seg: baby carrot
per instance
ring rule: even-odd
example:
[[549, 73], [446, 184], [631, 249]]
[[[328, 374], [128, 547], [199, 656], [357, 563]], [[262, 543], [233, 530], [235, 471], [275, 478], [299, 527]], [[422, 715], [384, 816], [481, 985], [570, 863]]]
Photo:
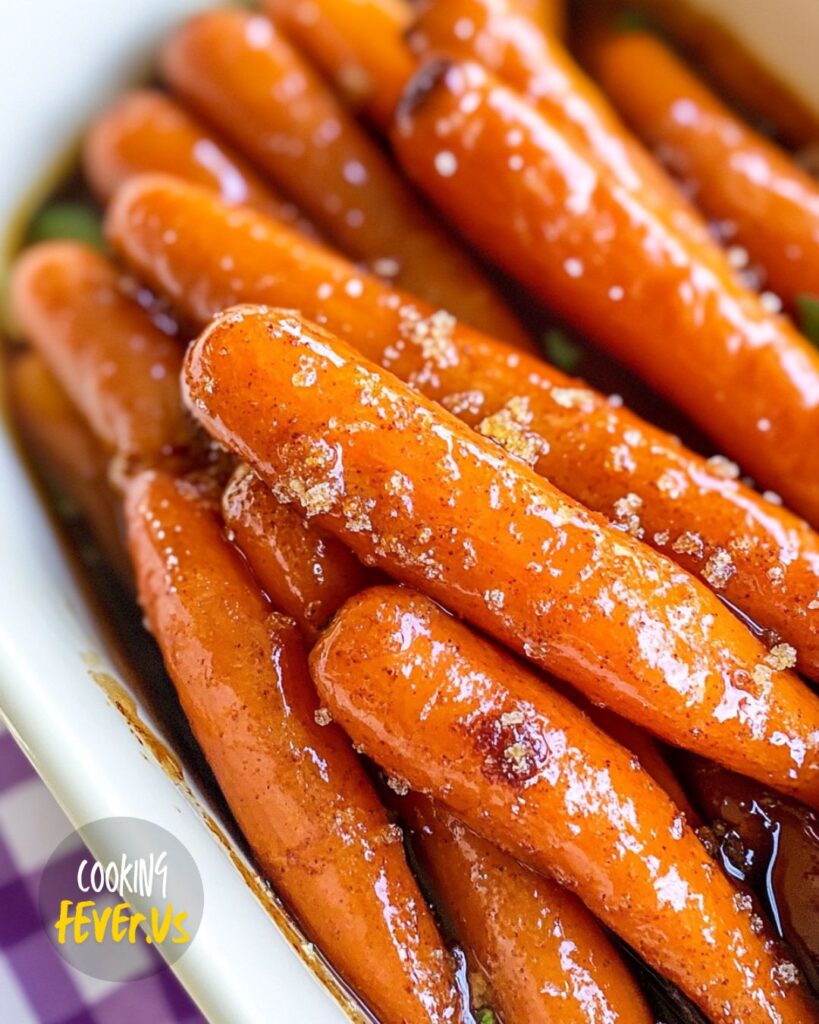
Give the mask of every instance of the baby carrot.
[[765, 270], [765, 284], [792, 307], [800, 293], [819, 295], [819, 184], [777, 146], [742, 122], [660, 39], [648, 33], [632, 32], [599, 36], [590, 50], [591, 67], [620, 111], [641, 138], [660, 153], [672, 172], [692, 186], [695, 201], [709, 216], [732, 225], [731, 242], [746, 248], [752, 260]]
[[191, 727], [256, 858], [331, 963], [380, 1018], [395, 1024], [462, 1020], [449, 958], [404, 858], [400, 835], [391, 824], [344, 733], [332, 723], [322, 725], [300, 635], [293, 621], [272, 611], [223, 533], [219, 519], [198, 500], [188, 483], [151, 471], [136, 478], [128, 490], [126, 504], [129, 544], [137, 575], [140, 599]]
[[706, 224], [663, 170], [628, 131], [606, 97], [578, 65], [559, 39], [521, 14], [517, 0], [426, 0], [419, 10], [410, 37], [410, 46], [421, 57], [440, 55], [479, 62], [519, 93], [585, 150], [589, 159], [598, 161], [614, 173], [622, 186], [637, 194], [659, 216], [700, 244], [708, 243], [708, 258], [725, 262], [719, 248], [712, 244]]
[[275, 218], [291, 223], [298, 221], [298, 212], [295, 207], [276, 196], [241, 156], [232, 152], [207, 128], [167, 95], [152, 89], [138, 89], [125, 94], [95, 119], [85, 136], [83, 154], [84, 170], [93, 189], [103, 201], [108, 202], [122, 182], [135, 175], [148, 172], [165, 172], [214, 190], [228, 205], [248, 204]]
[[607, 1020], [643, 1024], [653, 1021], [639, 990], [601, 926], [575, 896], [552, 880], [536, 873], [460, 823], [446, 808], [416, 793], [396, 801], [403, 820], [413, 828], [413, 849], [438, 901], [454, 924], [457, 937], [473, 966], [481, 973], [487, 985], [491, 1004], [505, 1021], [532, 1024], [591, 1024]]
[[12, 416], [37, 469], [50, 487], [70, 501], [88, 525], [104, 553], [123, 581], [130, 578], [130, 568], [120, 528], [120, 501], [108, 482], [109, 457], [81, 415], [70, 402], [39, 354], [30, 349], [8, 360], [7, 366], [8, 391]]
[[402, 38], [411, 18], [410, 6], [402, 0], [265, 0], [263, 7], [272, 19], [337, 89], [353, 109], [362, 111], [380, 131], [387, 131], [404, 87], [414, 72], [416, 63]]
[[342, 608], [310, 656], [311, 671], [322, 698], [356, 744], [388, 772], [440, 802], [465, 823], [527, 864], [566, 885], [603, 921], [698, 1004], [714, 1020], [761, 1024], [806, 1024], [817, 1019], [802, 986], [781, 968], [727, 879], [719, 873], [673, 803], [624, 750], [594, 727], [572, 704], [551, 691], [533, 674], [421, 595], [399, 587], [379, 587], [354, 597]]
[[478, 65], [440, 63], [417, 78], [403, 100], [394, 136], [395, 149], [408, 172], [461, 230], [513, 276], [677, 404], [765, 486], [777, 490], [796, 511], [819, 524], [819, 355], [785, 318], [768, 314], [758, 297], [743, 287], [733, 273], [700, 259], [697, 249], [597, 166], [557, 128]]
[[343, 541], [363, 560], [422, 590], [599, 702], [661, 736], [814, 804], [819, 803], [819, 699], [785, 668], [792, 658], [778, 647], [769, 653], [708, 589], [667, 560], [573, 502], [526, 466], [327, 332], [292, 313], [247, 306], [217, 316], [187, 352], [182, 387], [194, 415], [214, 438], [251, 465], [277, 495]]
[[178, 343], [154, 326], [148, 314], [119, 290], [120, 274], [105, 258], [86, 246], [73, 242], [45, 242], [25, 250], [16, 262], [11, 275], [10, 292], [12, 309], [24, 332], [104, 446], [119, 458], [118, 472], [172, 458], [187, 450], [193, 438], [193, 427], [180, 402], [179, 385], [182, 351]]
[[309, 646], [315, 641], [319, 631], [347, 598], [365, 587], [370, 575], [345, 546], [311, 526], [290, 507], [276, 500], [271, 491], [247, 466], [239, 466], [224, 492], [222, 504], [223, 517], [232, 539], [243, 553], [259, 583], [280, 611], [296, 620]]
[[787, 511], [741, 484], [738, 467], [723, 458], [704, 459], [681, 446], [678, 441], [549, 366], [449, 320], [418, 301], [390, 289], [333, 254], [250, 212], [232, 211], [209, 195], [168, 179], [148, 178], [128, 184], [113, 201], [108, 220], [109, 237], [134, 270], [202, 325], [221, 310], [240, 301], [294, 307], [351, 342], [365, 355], [449, 408], [470, 425], [525, 459], [560, 489], [673, 558], [757, 622], [780, 635], [798, 651], [799, 668], [819, 680], [819, 536]]
[[173, 88], [262, 167], [329, 237], [354, 259], [367, 261], [375, 272], [395, 279], [434, 304], [509, 340], [528, 344], [524, 330], [469, 255], [443, 229], [439, 228], [381, 151], [318, 76], [266, 19], [251, 13], [228, 9], [207, 12], [185, 23], [166, 43], [162, 68]]

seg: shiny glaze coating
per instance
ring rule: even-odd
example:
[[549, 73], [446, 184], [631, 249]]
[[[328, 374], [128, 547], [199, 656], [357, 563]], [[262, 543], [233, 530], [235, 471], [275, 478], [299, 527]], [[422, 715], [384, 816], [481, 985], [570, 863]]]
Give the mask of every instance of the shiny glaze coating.
[[[612, 172], [623, 187], [640, 197], [656, 214], [700, 244], [710, 240], [706, 223], [687, 201], [668, 176], [626, 128], [608, 99], [576, 63], [561, 41], [520, 14], [518, 0], [426, 0], [420, 7], [410, 38], [411, 49], [423, 58], [438, 55], [479, 62], [518, 92], [585, 150], [587, 156]], [[708, 258], [723, 264], [723, 256], [717, 247], [709, 244]], [[472, 27], [465, 33], [464, 24]]]
[[295, 912], [307, 932], [347, 982], [386, 1024], [435, 1024], [462, 1021], [450, 959], [405, 860], [400, 834], [389, 821], [347, 738], [335, 724], [317, 724], [318, 701], [308, 673], [302, 638], [294, 622], [272, 610], [223, 534], [218, 518], [198, 501], [191, 486], [160, 473], [146, 473], [131, 483], [126, 502], [129, 544], [138, 580], [139, 596], [192, 729], [259, 864]]
[[269, 0], [264, 0], [263, 8], [293, 42], [320, 70], [353, 109], [363, 112], [371, 123], [381, 130], [388, 128], [405, 85], [414, 72], [416, 64], [402, 37], [411, 17], [409, 5], [402, 0]]
[[289, 506], [277, 501], [270, 489], [246, 466], [239, 466], [225, 489], [222, 501], [222, 511], [231, 539], [243, 553], [262, 588], [273, 599], [277, 609], [296, 620], [309, 647], [315, 640], [319, 631], [347, 598], [365, 587], [371, 575], [343, 544], [313, 527]]
[[154, 326], [148, 314], [120, 290], [121, 273], [103, 257], [85, 245], [67, 242], [44, 242], [26, 249], [13, 266], [10, 285], [10, 301], [14, 317], [103, 445], [121, 461], [113, 470], [114, 478], [137, 467], [155, 464], [187, 449], [193, 437], [193, 426], [183, 409], [179, 395], [179, 377], [183, 353], [181, 346]]
[[297, 223], [298, 213], [294, 206], [276, 196], [243, 157], [233, 152], [206, 127], [170, 97], [154, 89], [139, 89], [123, 94], [91, 124], [84, 138], [83, 153], [84, 171], [94, 191], [105, 202], [109, 201], [117, 189], [125, 180], [138, 174], [152, 172], [169, 173], [195, 184], [212, 189], [229, 205], [248, 204], [268, 215], [289, 223]]
[[542, 30], [559, 38], [565, 37], [567, 30], [567, 19], [566, 0], [514, 0], [515, 6]]
[[522, 463], [323, 329], [288, 312], [246, 305], [217, 316], [187, 351], [182, 388], [192, 412], [211, 435], [252, 466], [279, 499], [288, 502], [350, 546], [361, 559], [422, 590], [599, 702], [659, 735], [813, 803], [819, 802], [819, 699], [761, 645], [707, 588], [662, 556], [569, 499]]
[[[678, 441], [561, 372], [461, 325], [433, 317], [433, 309], [361, 273], [355, 266], [250, 212], [231, 211], [212, 197], [167, 179], [149, 178], [128, 184], [113, 201], [107, 223], [110, 241], [139, 274], [201, 324], [237, 301], [292, 306], [351, 342], [365, 355], [450, 409], [471, 426], [529, 458], [537, 472], [583, 504], [603, 514], [695, 573], [751, 618], [780, 635], [797, 649], [800, 669], [819, 679], [819, 536], [794, 515], [741, 484], [738, 468], [724, 459], [706, 460], [682, 447]], [[713, 571], [723, 560], [724, 572]]]
[[174, 89], [245, 152], [352, 258], [367, 261], [374, 272], [392, 278], [434, 304], [509, 340], [528, 345], [526, 333], [472, 258], [436, 223], [379, 148], [318, 75], [263, 16], [227, 9], [204, 13], [181, 26], [164, 45], [162, 71]]
[[673, 231], [631, 192], [593, 163], [562, 131], [477, 64], [438, 64], [415, 79], [400, 107], [393, 143], [400, 161], [417, 184], [435, 200], [458, 229], [514, 277], [678, 405], [765, 486], [775, 489], [796, 511], [819, 524], [819, 355], [785, 317], [770, 315], [757, 295], [745, 289], [734, 275], [704, 261], [687, 238]]
[[644, 33], [612, 34], [596, 41], [589, 51], [593, 70], [634, 130], [661, 156], [665, 164], [690, 187], [696, 202], [710, 217], [731, 226], [730, 242], [745, 247], [753, 260], [765, 270], [765, 284], [791, 306], [800, 293], [819, 297], [819, 184], [778, 147], [742, 122], [658, 37]]
[[816, 1019], [800, 986], [781, 983], [777, 962], [726, 879], [720, 874], [676, 807], [625, 750], [604, 735], [582, 714], [513, 659], [422, 596], [397, 586], [369, 590], [347, 602], [311, 654], [311, 672], [322, 697], [354, 742], [388, 772], [443, 803], [466, 824], [530, 865], [570, 887], [601, 919], [721, 1024], [808, 1024]]
[[490, 1002], [504, 1022], [532, 1024], [654, 1024], [639, 989], [597, 921], [574, 895], [552, 880], [531, 870], [462, 824], [442, 806], [418, 794], [410, 794], [398, 802], [403, 821], [413, 828], [412, 846], [426, 879], [454, 925], [458, 940], [487, 983]]
[[78, 513], [87, 523], [109, 562], [123, 580], [130, 580], [130, 566], [120, 528], [120, 500], [108, 483], [109, 456], [92, 432], [83, 417], [69, 400], [38, 353], [28, 350], [11, 358], [6, 365], [6, 379], [12, 418], [37, 469], [51, 487], [74, 504]]

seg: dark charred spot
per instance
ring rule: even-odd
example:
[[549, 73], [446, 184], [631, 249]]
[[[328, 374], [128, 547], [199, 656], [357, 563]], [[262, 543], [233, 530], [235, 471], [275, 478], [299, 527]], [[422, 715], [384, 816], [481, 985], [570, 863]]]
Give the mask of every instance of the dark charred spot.
[[494, 782], [503, 781], [515, 788], [522, 788], [543, 769], [549, 760], [551, 753], [542, 731], [530, 712], [512, 708], [475, 717], [468, 725], [466, 730], [479, 754], [484, 775]]

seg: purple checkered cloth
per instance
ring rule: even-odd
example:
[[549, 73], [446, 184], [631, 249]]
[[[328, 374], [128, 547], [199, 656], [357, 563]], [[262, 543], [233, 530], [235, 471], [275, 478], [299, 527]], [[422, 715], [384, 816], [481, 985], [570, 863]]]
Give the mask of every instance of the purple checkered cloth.
[[[0, 1021], [4, 1024], [145, 1024], [204, 1024], [204, 1019], [168, 968], [163, 965], [159, 972], [122, 983], [106, 982], [86, 976], [68, 965], [53, 949], [39, 919], [36, 900], [41, 871], [57, 846], [73, 829], [8, 732], [0, 724]], [[158, 953], [145, 946], [145, 970], [158, 961]]]

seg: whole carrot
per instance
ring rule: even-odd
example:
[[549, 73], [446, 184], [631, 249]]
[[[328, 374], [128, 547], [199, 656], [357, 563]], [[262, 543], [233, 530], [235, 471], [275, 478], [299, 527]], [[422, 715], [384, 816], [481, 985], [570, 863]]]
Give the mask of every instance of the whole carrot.
[[[476, 64], [439, 64], [419, 77], [406, 96], [393, 138], [396, 151], [406, 170], [475, 244], [537, 295], [669, 397], [764, 485], [777, 490], [796, 511], [819, 524], [819, 361], [818, 354], [785, 318], [769, 314], [757, 296], [743, 287], [734, 275], [702, 260], [681, 234], [674, 232], [634, 195], [597, 167], [560, 130]], [[440, 124], [447, 124], [445, 140], [439, 133]]]
[[126, 185], [109, 210], [108, 229], [112, 243], [139, 274], [202, 325], [219, 311], [240, 301], [293, 306], [351, 342], [364, 354], [438, 401], [470, 425], [527, 461], [560, 489], [685, 566], [758, 624], [775, 632], [797, 650], [799, 668], [819, 680], [819, 535], [777, 504], [775, 494], [762, 497], [739, 482], [740, 469], [724, 458], [704, 459], [681, 446], [678, 441], [549, 366], [479, 334], [410, 297], [389, 288], [327, 251], [248, 211], [233, 211], [211, 196], [168, 179], [148, 178]]
[[366, 587], [370, 575], [345, 546], [311, 526], [290, 507], [276, 500], [271, 491], [247, 466], [239, 466], [224, 491], [222, 503], [223, 518], [233, 540], [243, 553], [258, 581], [280, 611], [296, 620], [308, 644], [314, 642], [320, 630], [346, 598]]
[[753, 261], [765, 270], [765, 284], [792, 307], [802, 293], [819, 297], [819, 184], [776, 145], [743, 123], [660, 39], [647, 33], [629, 32], [598, 37], [590, 50], [591, 68], [626, 119], [643, 140], [658, 151], [672, 172], [690, 185], [696, 202], [709, 216], [732, 225], [731, 242], [745, 247]]
[[10, 286], [11, 308], [26, 337], [36, 347], [59, 382], [107, 450], [119, 457], [115, 475], [185, 453], [193, 441], [193, 426], [182, 407], [179, 395], [179, 377], [183, 352], [178, 343], [154, 326], [147, 312], [120, 291], [120, 273], [106, 259], [88, 247], [74, 242], [45, 242], [25, 250], [13, 267]]
[[223, 534], [219, 520], [185, 482], [160, 473], [146, 473], [130, 484], [126, 504], [129, 543], [142, 603], [191, 727], [257, 860], [332, 964], [377, 1015], [392, 1024], [463, 1020], [449, 958], [404, 858], [401, 837], [389, 821], [346, 737], [336, 725], [324, 723], [309, 675], [301, 637], [293, 621], [273, 612]]
[[228, 9], [207, 12], [185, 23], [166, 43], [162, 60], [163, 72], [174, 89], [254, 160], [338, 246], [356, 260], [365, 260], [376, 273], [392, 278], [450, 312], [517, 343], [529, 344], [525, 332], [470, 256], [438, 226], [381, 151], [317, 75], [266, 18], [251, 13]]
[[253, 467], [276, 495], [346, 543], [363, 560], [424, 591], [588, 695], [671, 742], [692, 749], [814, 804], [819, 800], [819, 700], [786, 667], [792, 659], [778, 647], [769, 653], [710, 591], [671, 562], [573, 502], [526, 466], [327, 332], [292, 313], [247, 306], [218, 315], [188, 351], [182, 385], [190, 407], [207, 432]]
[[779, 965], [754, 922], [665, 793], [633, 761], [629, 753], [600, 732], [572, 705], [544, 686], [542, 681], [424, 597], [402, 588], [383, 587], [364, 592], [346, 604], [310, 655], [311, 672], [321, 695], [355, 743], [387, 771], [441, 802], [468, 825], [536, 869], [549, 874], [575, 892], [590, 909], [662, 973], [678, 985], [715, 1021], [807, 1024], [818, 1019], [791, 965]]
[[398, 101], [407, 82], [415, 71], [415, 62], [403, 38], [411, 17], [411, 9], [404, 0], [341, 0], [265, 0], [263, 7], [277, 26], [281, 27], [289, 38], [321, 71], [353, 109], [362, 111], [371, 123], [384, 132], [389, 127]]
[[83, 160], [85, 173], [96, 194], [105, 202], [109, 201], [118, 187], [126, 180], [140, 173], [165, 172], [214, 190], [228, 205], [248, 204], [271, 216], [289, 223], [298, 222], [298, 212], [295, 207], [276, 196], [244, 159], [232, 151], [209, 129], [168, 96], [154, 89], [139, 89], [124, 94], [93, 121], [84, 139]]
[[532, 1024], [591, 1024], [606, 1020], [645, 1024], [653, 1021], [640, 992], [601, 926], [575, 896], [549, 878], [539, 875], [463, 825], [446, 808], [416, 793], [396, 801], [403, 820], [413, 828], [412, 848], [437, 900], [455, 926], [457, 938], [475, 969], [479, 971], [488, 987], [489, 1001], [504, 1021]]

